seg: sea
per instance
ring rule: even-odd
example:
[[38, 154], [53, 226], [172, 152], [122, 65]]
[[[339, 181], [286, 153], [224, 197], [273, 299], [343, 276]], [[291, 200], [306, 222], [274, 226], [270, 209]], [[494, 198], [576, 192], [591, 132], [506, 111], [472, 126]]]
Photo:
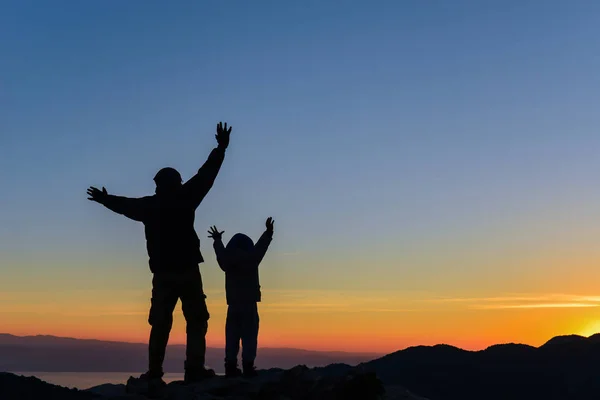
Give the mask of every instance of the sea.
[[[9, 371], [15, 374], [25, 376], [33, 376], [49, 383], [65, 387], [83, 390], [96, 386], [108, 383], [115, 384], [125, 384], [130, 376], [138, 377], [143, 372], [52, 372], [15, 372]], [[167, 383], [172, 381], [183, 380], [184, 373], [165, 373], [163, 378]]]

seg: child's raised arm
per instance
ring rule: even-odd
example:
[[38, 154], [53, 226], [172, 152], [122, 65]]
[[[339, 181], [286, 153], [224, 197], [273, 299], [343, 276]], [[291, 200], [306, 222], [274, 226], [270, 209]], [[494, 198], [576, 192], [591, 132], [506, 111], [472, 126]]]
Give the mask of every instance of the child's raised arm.
[[227, 267], [226, 253], [225, 248], [222, 241], [222, 235], [224, 231], [219, 232], [216, 226], [212, 226], [209, 230], [209, 235], [208, 237], [214, 239], [213, 245], [218, 263], [220, 267], [223, 271], [226, 271]]
[[260, 264], [266, 253], [271, 242], [273, 237], [274, 227], [274, 221], [272, 217], [269, 217], [266, 221], [265, 226], [266, 224], [266, 229], [259, 239], [255, 245], [255, 249], [257, 260], [257, 264]]

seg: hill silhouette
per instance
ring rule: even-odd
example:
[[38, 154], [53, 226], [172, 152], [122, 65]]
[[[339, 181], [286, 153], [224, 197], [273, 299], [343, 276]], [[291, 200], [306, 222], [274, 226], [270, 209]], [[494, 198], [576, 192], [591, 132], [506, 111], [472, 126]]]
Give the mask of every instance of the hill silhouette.
[[[540, 347], [514, 343], [494, 345], [479, 351], [469, 351], [443, 344], [432, 346], [415, 346], [364, 362], [338, 362], [314, 369], [316, 376], [331, 379], [349, 374], [354, 370], [374, 372], [387, 388], [403, 388], [431, 400], [492, 400], [509, 399], [514, 400], [527, 399], [562, 400], [567, 399], [588, 400], [600, 398], [600, 333], [589, 337], [574, 335], [553, 337]], [[119, 360], [127, 365], [127, 358], [134, 355], [143, 357], [145, 345], [113, 342], [92, 341], [44, 336], [24, 338], [0, 334], [0, 362], [5, 363], [5, 348], [19, 348], [18, 354], [37, 354], [38, 359], [46, 356], [50, 344], [63, 343], [74, 353], [86, 349], [79, 357], [86, 360], [87, 365], [94, 364], [101, 353], [100, 349], [123, 350]], [[93, 342], [97, 347], [95, 352], [87, 353]], [[286, 349], [269, 349], [274, 352], [286, 352]], [[130, 352], [126, 351], [137, 346], [140, 350]], [[222, 360], [222, 348], [217, 353]], [[23, 345], [24, 341], [30, 342], [28, 346]], [[48, 363], [56, 362], [55, 358]]]
[[373, 372], [387, 385], [401, 385], [418, 394], [432, 400], [458, 400], [481, 399], [492, 400], [509, 399], [513, 400], [526, 399], [600, 399], [600, 333], [587, 338], [575, 335], [555, 337], [539, 347], [511, 343], [491, 346], [482, 351], [467, 351], [449, 345], [423, 346], [411, 347], [359, 365]]

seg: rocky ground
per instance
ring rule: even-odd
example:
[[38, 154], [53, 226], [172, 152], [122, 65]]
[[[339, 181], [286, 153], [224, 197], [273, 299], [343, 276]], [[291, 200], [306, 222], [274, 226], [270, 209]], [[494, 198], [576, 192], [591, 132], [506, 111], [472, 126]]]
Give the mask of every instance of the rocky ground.
[[[321, 400], [426, 400], [411, 393], [399, 386], [384, 386], [374, 373], [353, 369], [334, 374], [326, 373], [319, 369], [310, 369], [304, 366], [298, 366], [288, 370], [268, 370], [259, 372], [259, 377], [250, 379], [241, 378], [229, 379], [219, 376], [195, 385], [183, 385], [181, 381], [168, 384], [163, 399], [168, 400]], [[0, 373], [0, 399], [9, 400], [148, 400], [136, 378], [131, 377], [125, 385], [103, 385], [85, 390], [70, 389], [52, 385], [35, 378], [18, 376], [8, 373]]]

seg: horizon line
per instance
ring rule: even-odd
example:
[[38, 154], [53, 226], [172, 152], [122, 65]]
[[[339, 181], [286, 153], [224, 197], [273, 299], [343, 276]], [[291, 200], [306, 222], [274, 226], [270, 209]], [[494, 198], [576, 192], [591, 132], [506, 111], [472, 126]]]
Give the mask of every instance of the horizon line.
[[[390, 352], [364, 351], [354, 352], [342, 350], [312, 350], [303, 348], [291, 347], [261, 347], [261, 349], [282, 350], [296, 350], [317, 353], [337, 353], [357, 355], [379, 356], [381, 357], [411, 348], [422, 347], [448, 346], [468, 352], [476, 352], [483, 351], [491, 347], [501, 345], [523, 345], [535, 348], [540, 348], [555, 338], [568, 337], [579, 337], [584, 339], [588, 339], [596, 335], [600, 335], [600, 331], [586, 336], [576, 333], [557, 335], [551, 337], [538, 346], [514, 341], [490, 344], [482, 348], [470, 350], [454, 345], [446, 343], [439, 343], [431, 345], [415, 345], [397, 349]], [[61, 339], [66, 339], [84, 341], [89, 341], [110, 343], [127, 344], [147, 346], [147, 343], [141, 342], [134, 342], [111, 340], [107, 340], [92, 338], [81, 338], [65, 336], [60, 336], [48, 334], [22, 335], [17, 335], [5, 332], [0, 332], [0, 336], [9, 336], [19, 338], [26, 338], [45, 337]], [[180, 343], [167, 344], [168, 347], [173, 346], [186, 346], [186, 344]], [[216, 349], [222, 347], [207, 346], [207, 348]]]
[[[81, 338], [69, 336], [60, 336], [49, 334], [20, 335], [4, 332], [0, 332], [0, 336], [9, 336], [19, 338], [26, 338], [45, 337], [61, 339], [65, 339], [85, 341], [126, 344], [139, 345], [147, 346], [147, 343], [143, 342], [133, 342], [121, 340], [109, 340], [93, 338]], [[324, 353], [340, 353], [358, 355], [384, 355], [389, 353], [374, 351], [355, 351], [333, 350], [314, 350], [297, 347], [271, 347], [265, 346], [259, 348], [263, 349], [284, 350], [297, 350], [309, 352]], [[174, 343], [173, 344], [169, 344], [166, 346], [186, 346], [186, 343]], [[216, 349], [222, 347], [207, 346], [207, 350], [209, 348]]]

